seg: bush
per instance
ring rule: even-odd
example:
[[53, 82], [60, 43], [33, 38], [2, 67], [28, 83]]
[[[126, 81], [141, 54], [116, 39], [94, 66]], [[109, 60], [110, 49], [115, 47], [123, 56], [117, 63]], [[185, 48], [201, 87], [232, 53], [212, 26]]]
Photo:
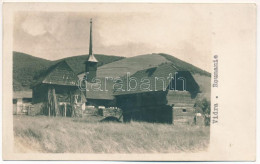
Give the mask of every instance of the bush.
[[194, 108], [195, 106], [196, 111], [201, 111], [201, 112], [204, 116], [205, 125], [208, 126], [210, 125], [210, 117], [211, 109], [211, 105], [210, 101], [209, 101], [205, 98], [201, 99], [198, 99], [195, 103]]

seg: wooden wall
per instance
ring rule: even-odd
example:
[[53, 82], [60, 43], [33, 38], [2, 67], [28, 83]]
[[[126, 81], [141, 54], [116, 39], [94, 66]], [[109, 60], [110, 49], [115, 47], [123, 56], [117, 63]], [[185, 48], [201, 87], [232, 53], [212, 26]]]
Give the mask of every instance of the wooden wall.
[[100, 106], [111, 107], [115, 107], [116, 105], [115, 99], [113, 100], [99, 99], [87, 99], [87, 105], [91, 105], [96, 107]]
[[195, 109], [193, 108], [195, 103], [195, 98], [192, 98], [191, 93], [186, 91], [174, 91], [170, 90], [168, 91], [148, 92], [144, 93], [140, 93], [125, 95], [116, 96], [117, 106], [123, 110], [123, 119], [125, 123], [132, 120], [141, 121], [153, 122], [168, 123], [177, 123], [181, 120], [186, 123], [192, 123], [193, 119], [195, 115]]
[[185, 124], [192, 124], [195, 115], [195, 111], [194, 106], [196, 99], [193, 97], [192, 97], [190, 92], [184, 91], [179, 91], [169, 90], [168, 94], [167, 95], [168, 104], [171, 105], [173, 105], [173, 114], [174, 124], [180, 124], [178, 123]]
[[[76, 102], [81, 104], [85, 103], [85, 99], [82, 95], [82, 94], [77, 87], [64, 86], [60, 85], [53, 85], [46, 84], [42, 84], [35, 86], [33, 89], [33, 95], [32, 102], [37, 106], [36, 104], [42, 104], [43, 108], [40, 112], [48, 116], [49, 112], [46, 106], [47, 106], [48, 98], [48, 92], [49, 88], [54, 88], [58, 107], [60, 111], [59, 114], [62, 116], [70, 116], [72, 115], [71, 110], [71, 102], [74, 101], [75, 96], [74, 98], [73, 96], [78, 95], [79, 99], [80, 102]], [[64, 104], [66, 104], [66, 111], [64, 114], [64, 110]]]
[[132, 120], [139, 121], [155, 122], [166, 123], [172, 123], [172, 109], [171, 107], [167, 105], [166, 96], [167, 93], [163, 92], [148, 92], [144, 93], [136, 94], [131, 94], [117, 97], [117, 104], [123, 111], [123, 118], [124, 122], [127, 122]]

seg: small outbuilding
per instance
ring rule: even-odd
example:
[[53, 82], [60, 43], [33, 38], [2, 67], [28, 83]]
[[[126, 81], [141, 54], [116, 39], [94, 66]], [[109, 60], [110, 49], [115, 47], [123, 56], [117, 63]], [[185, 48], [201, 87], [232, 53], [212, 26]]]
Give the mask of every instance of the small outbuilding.
[[26, 91], [17, 91], [13, 92], [13, 114], [27, 114], [32, 102], [32, 91], [30, 90]]
[[125, 123], [132, 120], [141, 121], [153, 122], [166, 123], [180, 123], [178, 122], [192, 123], [195, 115], [195, 111], [194, 106], [196, 97], [200, 90], [198, 85], [189, 71], [181, 70], [176, 67], [171, 63], [163, 64], [157, 67], [147, 69], [139, 71], [134, 74], [128, 78], [124, 78], [121, 82], [122, 86], [119, 90], [117, 89], [114, 93], [116, 98], [117, 106], [122, 109], [123, 113], [123, 119]]

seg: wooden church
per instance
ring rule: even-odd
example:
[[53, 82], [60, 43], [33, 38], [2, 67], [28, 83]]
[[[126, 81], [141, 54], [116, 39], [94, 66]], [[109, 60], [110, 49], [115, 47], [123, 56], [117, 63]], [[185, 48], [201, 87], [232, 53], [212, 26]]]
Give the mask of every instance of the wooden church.
[[[32, 85], [32, 102], [36, 108], [34, 108], [38, 110], [30, 113], [41, 114], [52, 116], [64, 116], [71, 117], [79, 115], [85, 109], [86, 97], [86, 91], [79, 90], [79, 79], [67, 62], [64, 60], [48, 68], [45, 72], [41, 74], [37, 81]], [[86, 73], [85, 73], [87, 81], [90, 82], [96, 77], [97, 67], [98, 62], [94, 55], [92, 51], [92, 19], [90, 22], [90, 36], [89, 51], [89, 55], [85, 63], [85, 67]]]
[[[98, 61], [95, 57], [93, 52], [92, 37], [92, 18], [90, 21], [90, 32], [89, 51], [89, 55], [85, 63], [85, 73], [78, 75], [79, 79], [81, 80], [85, 79], [86, 81], [84, 88], [88, 88], [91, 90], [85, 89], [84, 94], [86, 98], [86, 104], [89, 105], [98, 107], [99, 106], [104, 106], [109, 107], [114, 106], [116, 105], [115, 101], [115, 97], [113, 95], [113, 83], [111, 82], [106, 82], [106, 84], [104, 84], [104, 77], [98, 77], [97, 72]], [[107, 89], [106, 91], [93, 90], [92, 91], [91, 86], [97, 84], [96, 79], [97, 78], [101, 81], [102, 85], [102, 86], [106, 85]]]
[[94, 78], [96, 78], [97, 74], [97, 66], [98, 62], [93, 53], [92, 48], [92, 18], [90, 21], [90, 33], [89, 50], [89, 55], [87, 61], [85, 63], [85, 79], [89, 82], [93, 82]]

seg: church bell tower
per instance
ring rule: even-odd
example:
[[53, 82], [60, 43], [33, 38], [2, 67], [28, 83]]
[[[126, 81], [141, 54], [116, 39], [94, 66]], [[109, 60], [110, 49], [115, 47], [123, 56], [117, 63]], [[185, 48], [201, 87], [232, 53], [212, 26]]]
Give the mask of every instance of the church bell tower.
[[87, 79], [88, 82], [93, 82], [92, 79], [95, 78], [96, 78], [97, 72], [97, 66], [98, 62], [93, 53], [92, 48], [92, 18], [90, 21], [90, 33], [89, 50], [89, 55], [86, 62], [85, 63], [85, 67], [86, 75], [85, 75]]

